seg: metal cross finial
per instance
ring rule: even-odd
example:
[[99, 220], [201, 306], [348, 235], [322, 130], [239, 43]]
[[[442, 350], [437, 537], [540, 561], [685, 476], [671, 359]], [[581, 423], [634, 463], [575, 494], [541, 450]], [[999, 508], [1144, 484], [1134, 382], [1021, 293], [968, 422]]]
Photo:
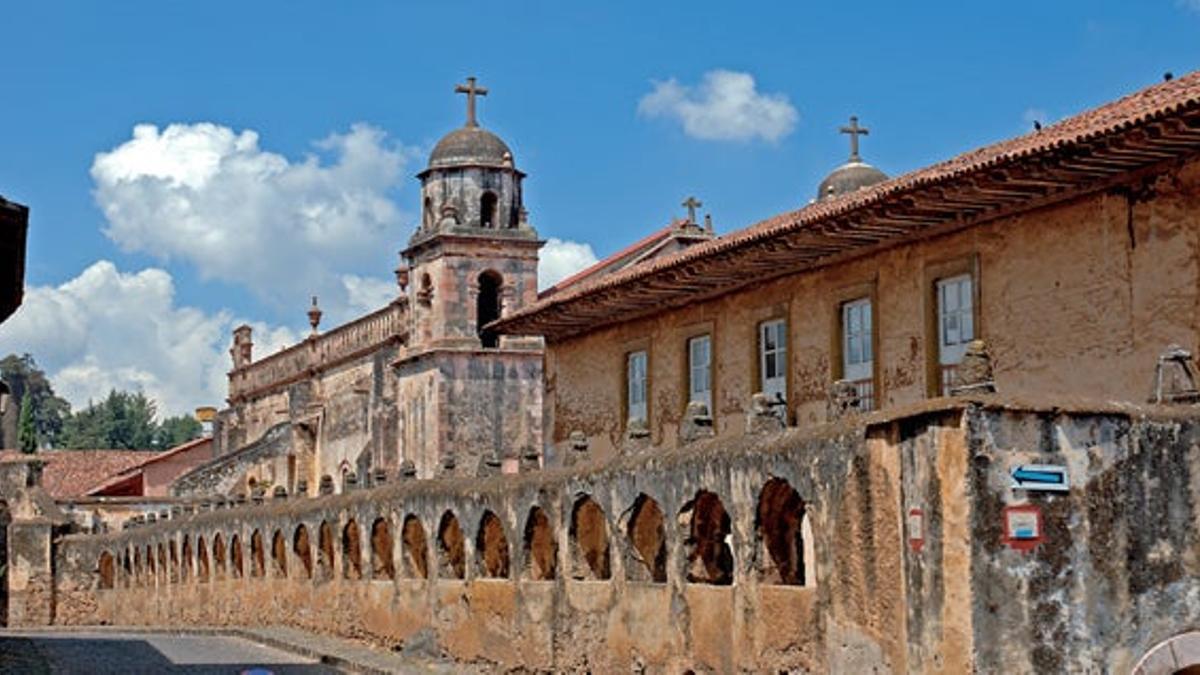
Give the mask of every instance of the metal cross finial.
[[703, 206], [703, 203], [698, 200], [693, 196], [689, 196], [682, 204], [688, 210], [687, 224], [696, 224], [695, 215], [696, 208]]
[[850, 116], [850, 126], [845, 126], [840, 128], [840, 132], [851, 136], [851, 146], [850, 161], [861, 161], [859, 150], [859, 135], [869, 135], [869, 129], [858, 125], [858, 118], [855, 116]]
[[476, 77], [468, 77], [465, 85], [456, 85], [455, 89], [455, 93], [467, 94], [467, 114], [466, 127], [474, 127], [478, 126], [476, 118], [476, 96], [485, 96], [489, 93], [485, 87], [476, 86]]

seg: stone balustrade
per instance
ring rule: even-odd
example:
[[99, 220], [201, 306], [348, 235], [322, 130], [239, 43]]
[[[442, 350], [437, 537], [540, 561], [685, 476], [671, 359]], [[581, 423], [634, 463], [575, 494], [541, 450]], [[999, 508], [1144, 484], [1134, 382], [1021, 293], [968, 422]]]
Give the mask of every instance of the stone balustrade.
[[406, 302], [401, 298], [387, 306], [325, 333], [313, 336], [300, 343], [254, 362], [248, 366], [232, 371], [229, 375], [229, 398], [234, 401], [295, 382], [369, 352], [389, 341], [403, 342], [408, 331]]

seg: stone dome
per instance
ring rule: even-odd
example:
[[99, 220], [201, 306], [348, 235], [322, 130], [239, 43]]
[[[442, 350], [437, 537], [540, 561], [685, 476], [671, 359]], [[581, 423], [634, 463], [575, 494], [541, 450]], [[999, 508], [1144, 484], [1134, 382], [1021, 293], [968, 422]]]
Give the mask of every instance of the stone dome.
[[819, 185], [817, 197], [818, 201], [854, 191], [887, 180], [888, 176], [883, 172], [875, 167], [860, 160], [851, 160], [840, 166], [830, 173]]
[[431, 153], [428, 164], [429, 169], [443, 168], [459, 166], [513, 166], [512, 154], [506, 143], [493, 133], [478, 126], [465, 126], [449, 133], [438, 141]]

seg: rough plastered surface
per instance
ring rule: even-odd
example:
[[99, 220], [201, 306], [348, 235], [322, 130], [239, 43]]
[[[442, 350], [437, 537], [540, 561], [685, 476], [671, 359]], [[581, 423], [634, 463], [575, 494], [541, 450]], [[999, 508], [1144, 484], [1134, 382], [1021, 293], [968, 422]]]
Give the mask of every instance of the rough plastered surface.
[[[55, 543], [55, 623], [291, 625], [504, 670], [699, 672], [1129, 672], [1147, 653], [1200, 622], [1195, 469], [1200, 468], [1200, 417], [1193, 409], [1075, 404], [1056, 407], [986, 398], [933, 402], [816, 429], [702, 442], [688, 448], [518, 476], [413, 481], [340, 495], [202, 512], [114, 534], [67, 537]], [[803, 503], [805, 580], [783, 585], [760, 498], [772, 480], [785, 481]], [[1067, 494], [1012, 490], [1010, 470], [1026, 462], [1065, 466], [1072, 486]], [[1004, 507], [1017, 505], [1041, 509], [1044, 541], [1026, 552], [1004, 542]], [[632, 525], [650, 499], [661, 513], [665, 581], [655, 581], [647, 560], [659, 519]], [[913, 507], [924, 511], [923, 546], [913, 547], [907, 513]]]

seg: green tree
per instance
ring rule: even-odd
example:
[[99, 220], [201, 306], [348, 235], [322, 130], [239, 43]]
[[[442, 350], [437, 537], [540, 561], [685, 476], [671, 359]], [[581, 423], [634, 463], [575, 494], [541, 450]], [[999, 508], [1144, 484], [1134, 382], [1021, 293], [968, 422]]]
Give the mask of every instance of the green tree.
[[107, 397], [99, 403], [89, 402], [88, 406], [71, 414], [64, 423], [61, 442], [62, 447], [74, 449], [155, 449], [158, 426], [155, 422], [156, 404], [142, 393], [111, 390]]
[[38, 445], [33, 413], [32, 396], [26, 395], [21, 400], [18, 428], [18, 444], [20, 451], [26, 454], [33, 454], [37, 449]]
[[165, 418], [158, 427], [155, 439], [155, 447], [162, 449], [168, 449], [192, 440], [200, 436], [203, 430], [201, 423], [191, 415], [184, 414], [177, 416]]
[[[46, 374], [38, 367], [34, 358], [28, 353], [21, 355], [11, 354], [0, 360], [0, 377], [9, 385], [11, 400], [20, 402], [23, 407], [26, 396], [30, 398], [33, 423], [39, 447], [57, 447], [65, 418], [70, 414], [69, 402], [56, 395]], [[8, 425], [0, 425], [0, 434], [4, 441], [0, 446], [12, 447], [12, 440], [19, 440], [19, 416], [6, 417]]]

